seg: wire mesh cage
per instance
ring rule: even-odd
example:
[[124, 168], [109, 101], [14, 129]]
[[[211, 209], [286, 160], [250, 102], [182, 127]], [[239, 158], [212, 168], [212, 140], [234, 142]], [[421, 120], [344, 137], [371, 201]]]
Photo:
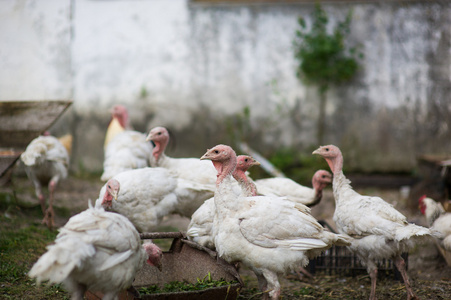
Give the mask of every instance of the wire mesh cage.
[[[367, 274], [366, 268], [354, 254], [344, 246], [333, 246], [325, 251], [319, 256], [309, 262], [309, 269], [312, 274], [320, 272], [326, 273], [328, 275], [356, 276]], [[401, 275], [394, 264], [392, 260], [384, 259], [378, 262], [378, 276], [392, 276], [396, 280], [402, 280]], [[408, 254], [403, 252], [402, 256], [406, 263], [406, 269], [408, 266]], [[322, 221], [322, 225], [334, 232], [334, 230], [326, 222]]]

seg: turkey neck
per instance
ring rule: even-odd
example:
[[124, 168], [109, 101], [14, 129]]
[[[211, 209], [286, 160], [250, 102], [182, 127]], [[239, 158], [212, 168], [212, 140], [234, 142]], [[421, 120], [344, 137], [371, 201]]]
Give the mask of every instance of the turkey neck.
[[311, 207], [317, 204], [321, 201], [323, 193], [322, 194], [323, 189], [327, 186], [327, 183], [322, 182], [315, 177], [312, 180], [312, 186], [315, 192], [313, 202], [312, 202], [306, 206], [308, 206]]
[[319, 190], [315, 189], [315, 192], [313, 201], [306, 206], [310, 207], [314, 206], [320, 202], [322, 198], [322, 190]]
[[343, 157], [340, 152], [340, 154], [333, 158], [326, 158], [326, 160], [333, 174], [333, 179], [332, 184], [333, 188], [333, 192], [336, 204], [339, 204], [340, 200], [340, 192], [343, 188], [352, 189], [350, 185], [350, 181], [347, 179], [342, 170], [343, 164]]
[[153, 157], [154, 156], [156, 164], [159, 165], [160, 161], [159, 160], [164, 158], [165, 156], [164, 152], [168, 142], [166, 139], [165, 141], [161, 142], [160, 141], [156, 142], [154, 141], [155, 146], [152, 152]]
[[435, 221], [441, 216], [444, 214], [445, 214], [445, 210], [438, 205], [437, 205], [431, 213], [426, 212], [428, 213], [427, 214], [426, 218], [429, 224], [429, 226], [432, 226]]
[[[214, 200], [216, 206], [216, 210], [219, 215], [223, 215], [227, 210], [231, 209], [236, 206], [235, 201], [237, 197], [233, 194], [232, 187], [233, 180], [232, 175], [235, 169], [236, 165], [236, 156], [231, 156], [230, 160], [226, 160], [221, 163], [215, 162], [215, 166], [219, 171], [217, 176], [216, 185], [216, 190]], [[222, 164], [222, 167], [217, 166]]]
[[114, 118], [115, 118], [124, 129], [130, 129], [131, 127], [131, 123], [128, 114], [128, 113], [123, 112], [125, 113], [119, 114], [115, 114], [110, 121], [110, 124]]
[[235, 179], [239, 184], [243, 192], [244, 197], [245, 196], [256, 196], [257, 192], [256, 187], [254, 183], [249, 181], [248, 177], [245, 175], [245, 171], [235, 169], [235, 172], [233, 172], [233, 176]]

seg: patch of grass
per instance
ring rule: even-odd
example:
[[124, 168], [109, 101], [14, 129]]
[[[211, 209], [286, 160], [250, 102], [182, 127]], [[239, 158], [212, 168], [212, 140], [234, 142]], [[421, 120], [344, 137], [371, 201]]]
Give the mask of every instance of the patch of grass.
[[8, 193], [0, 193], [0, 210], [4, 211], [8, 209], [8, 207], [12, 205], [15, 202], [14, 197], [12, 194]]
[[229, 282], [223, 279], [219, 280], [212, 280], [210, 272], [202, 279], [197, 278], [197, 282], [193, 284], [188, 282], [182, 282], [176, 281], [168, 283], [161, 289], [156, 285], [145, 287], [138, 289], [139, 293], [142, 294], [169, 293], [174, 293], [186, 291], [191, 291], [204, 290], [210, 288], [219, 287], [229, 285], [236, 283], [236, 281]]
[[310, 295], [314, 293], [313, 289], [310, 287], [304, 287], [298, 290], [299, 291], [295, 291], [292, 293], [296, 296], [305, 295]]
[[[36, 286], [35, 280], [29, 278], [27, 274], [33, 265], [42, 254], [46, 251], [45, 247], [53, 242], [57, 234], [57, 231], [51, 231], [46, 227], [40, 224], [41, 215], [40, 208], [32, 208], [28, 209], [15, 209], [12, 219], [4, 216], [4, 211], [2, 208], [0, 219], [0, 253], [0, 293], [2, 299], [69, 299], [68, 295], [61, 285]], [[4, 207], [2, 200], [0, 207]]]

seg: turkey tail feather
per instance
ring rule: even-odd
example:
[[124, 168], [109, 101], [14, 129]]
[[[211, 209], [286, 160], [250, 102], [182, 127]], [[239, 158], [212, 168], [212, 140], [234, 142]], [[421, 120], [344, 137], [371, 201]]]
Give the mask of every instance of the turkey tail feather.
[[415, 237], [427, 237], [431, 236], [431, 231], [427, 228], [413, 224], [409, 224], [398, 229], [395, 234], [395, 239], [399, 241], [412, 238]]
[[43, 255], [39, 259], [31, 269], [28, 275], [32, 278], [36, 278], [38, 285], [43, 281], [47, 280], [52, 283], [60, 283], [69, 276], [73, 269], [81, 265], [82, 261], [87, 257], [93, 256], [95, 254], [95, 250], [93, 246], [89, 245], [78, 239], [62, 237], [56, 240], [56, 244], [47, 247], [48, 251]]
[[334, 244], [338, 246], [349, 246], [351, 244], [352, 238], [346, 235], [340, 234], [336, 234], [336, 240]]

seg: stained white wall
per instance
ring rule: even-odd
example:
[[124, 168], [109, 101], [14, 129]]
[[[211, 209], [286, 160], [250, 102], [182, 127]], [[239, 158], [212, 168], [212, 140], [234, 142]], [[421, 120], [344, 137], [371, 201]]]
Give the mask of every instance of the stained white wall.
[[186, 64], [188, 58], [188, 37], [186, 1], [161, 1], [76, 1], [74, 15], [74, 37], [72, 46], [74, 78], [74, 97], [81, 100], [75, 105], [80, 111], [90, 110], [91, 104], [95, 103], [103, 107], [110, 107], [113, 102], [135, 102], [143, 90], [153, 95], [150, 105], [165, 103], [169, 94], [174, 94], [171, 100], [177, 105], [180, 99], [185, 98], [188, 89], [189, 75]]
[[71, 97], [72, 84], [71, 71], [71, 55], [70, 51], [71, 43], [71, 24], [70, 20], [71, 8], [69, 0], [47, 0], [43, 1], [33, 0], [17, 0], [13, 1], [0, 1], [0, 100], [17, 100], [66, 99]]
[[[144, 131], [155, 125], [167, 126], [189, 143], [177, 151], [182, 155], [198, 148], [203, 150], [225, 134], [213, 134], [224, 117], [240, 114], [247, 105], [251, 112], [250, 126], [254, 145], [264, 151], [285, 145], [295, 145], [302, 151], [315, 144], [315, 131], [318, 99], [315, 89], [304, 85], [296, 78], [292, 44], [298, 16], [303, 16], [310, 24], [313, 4], [270, 5], [196, 5], [187, 0], [71, 0], [28, 1], [27, 0], [0, 1], [0, 99], [74, 99], [74, 104], [65, 121], [76, 137], [75, 165], [81, 164], [92, 171], [101, 168], [103, 136], [109, 118], [108, 110], [115, 102], [129, 105], [135, 128]], [[352, 158], [350, 163], [355, 167], [406, 169], [415, 165], [415, 155], [424, 152], [451, 152], [451, 110], [449, 106], [451, 42], [451, 4], [431, 1], [398, 3], [375, 1], [356, 4], [339, 3], [323, 5], [331, 18], [331, 26], [344, 19], [349, 9], [353, 9], [351, 43], [360, 43], [364, 56], [360, 73], [350, 86], [331, 89], [328, 94], [327, 142], [338, 144], [346, 149]], [[197, 140], [187, 140], [191, 133]]]

